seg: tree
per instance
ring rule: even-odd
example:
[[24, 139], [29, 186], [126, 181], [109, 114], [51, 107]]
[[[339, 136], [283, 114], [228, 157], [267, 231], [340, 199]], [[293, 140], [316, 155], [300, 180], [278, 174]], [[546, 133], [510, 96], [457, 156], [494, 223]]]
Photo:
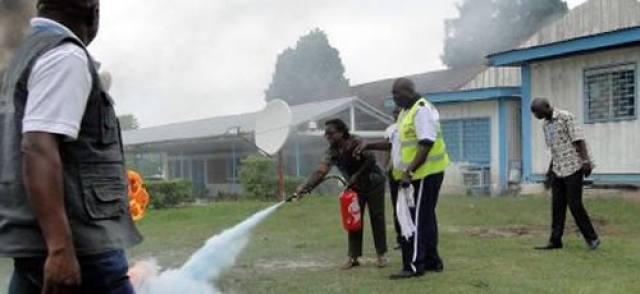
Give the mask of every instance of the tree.
[[140, 125], [136, 117], [132, 114], [126, 114], [118, 116], [118, 119], [120, 123], [121, 128], [123, 131], [130, 130], [139, 129]]
[[339, 55], [339, 51], [330, 46], [327, 36], [323, 31], [316, 29], [298, 40], [295, 48], [287, 48], [278, 56], [272, 81], [269, 87], [265, 92], [266, 100], [281, 99], [292, 105], [301, 104], [319, 100], [348, 96], [350, 88], [348, 79], [343, 76], [345, 70]]
[[511, 49], [531, 36], [540, 29], [566, 14], [568, 10], [567, 4], [561, 0], [463, 0], [458, 4], [459, 18], [445, 20], [445, 31], [444, 54], [440, 59], [450, 68], [456, 68], [479, 64], [483, 62], [485, 56], [494, 53]]

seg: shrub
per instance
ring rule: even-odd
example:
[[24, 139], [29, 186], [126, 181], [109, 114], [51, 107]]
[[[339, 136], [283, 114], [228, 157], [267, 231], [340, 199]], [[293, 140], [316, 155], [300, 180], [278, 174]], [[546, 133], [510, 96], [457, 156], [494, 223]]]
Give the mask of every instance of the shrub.
[[341, 183], [334, 179], [328, 179], [318, 186], [312, 191], [312, 194], [325, 196], [334, 196], [338, 197], [339, 196], [341, 191], [345, 188]]
[[[249, 199], [275, 201], [279, 200], [278, 191], [277, 160], [263, 156], [251, 155], [243, 160], [239, 175], [240, 182], [245, 192], [245, 196]], [[336, 180], [328, 180], [314, 189], [313, 194], [322, 195], [338, 195], [343, 188]], [[285, 191], [286, 196], [292, 195], [298, 186], [302, 184], [306, 181], [306, 177], [285, 175], [284, 179]]]
[[287, 197], [291, 195], [295, 192], [296, 188], [302, 184], [306, 181], [305, 177], [290, 176], [286, 176], [284, 177], [285, 189], [285, 196]]
[[184, 180], [151, 180], [144, 183], [150, 196], [150, 204], [155, 209], [161, 209], [170, 208], [185, 203], [193, 202], [195, 198], [192, 191], [192, 185], [190, 181]]
[[269, 200], [273, 201], [278, 199], [276, 160], [267, 157], [256, 155], [250, 155], [242, 161], [242, 165], [239, 174], [239, 179], [247, 198], [257, 200]]

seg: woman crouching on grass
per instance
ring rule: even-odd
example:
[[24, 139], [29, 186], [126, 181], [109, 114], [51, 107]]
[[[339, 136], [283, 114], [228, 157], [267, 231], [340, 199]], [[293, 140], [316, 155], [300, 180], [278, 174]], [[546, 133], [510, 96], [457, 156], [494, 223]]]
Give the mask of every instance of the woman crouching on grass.
[[[324, 136], [329, 144], [324, 157], [318, 167], [309, 177], [306, 183], [297, 188], [296, 192], [299, 196], [308, 193], [321, 183], [332, 167], [336, 166], [344, 178], [348, 180], [348, 186], [357, 193], [361, 213], [364, 214], [364, 209], [368, 205], [373, 238], [377, 254], [377, 267], [385, 267], [387, 263], [385, 256], [387, 251], [384, 202], [385, 186], [385, 178], [381, 169], [377, 166], [375, 158], [372, 153], [364, 152], [358, 156], [354, 156], [353, 150], [362, 139], [350, 134], [346, 125], [341, 119], [334, 119], [326, 122]], [[348, 248], [349, 260], [341, 268], [348, 269], [360, 265], [358, 259], [362, 254], [363, 229], [348, 232]]]

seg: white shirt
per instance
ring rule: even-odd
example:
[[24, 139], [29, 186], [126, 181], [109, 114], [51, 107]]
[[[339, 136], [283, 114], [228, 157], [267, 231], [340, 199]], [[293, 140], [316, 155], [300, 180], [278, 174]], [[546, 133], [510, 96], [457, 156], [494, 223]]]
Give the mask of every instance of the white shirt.
[[[78, 134], [92, 86], [92, 80], [88, 65], [89, 60], [84, 50], [76, 44], [67, 43], [48, 51], [37, 59], [28, 79], [28, 96], [23, 119], [23, 133], [32, 132], [43, 132], [63, 135], [72, 140], [77, 139]], [[55, 27], [64, 31], [77, 38], [68, 28], [52, 20], [41, 18], [35, 18], [31, 20], [31, 27], [44, 25]]]
[[424, 140], [428, 140], [434, 142], [436, 141], [438, 133], [439, 113], [437, 109], [431, 104], [427, 104], [419, 107], [416, 113], [414, 120], [416, 130], [416, 134], [419, 141]]
[[391, 143], [391, 147], [390, 154], [393, 166], [396, 169], [402, 169], [401, 160], [401, 145], [399, 133], [396, 122], [388, 127], [385, 131], [385, 138]]

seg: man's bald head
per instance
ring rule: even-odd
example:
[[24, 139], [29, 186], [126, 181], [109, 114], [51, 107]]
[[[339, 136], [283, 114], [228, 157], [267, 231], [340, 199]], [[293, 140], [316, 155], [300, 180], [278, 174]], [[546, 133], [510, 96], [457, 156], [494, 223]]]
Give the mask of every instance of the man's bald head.
[[411, 79], [405, 78], [399, 78], [395, 80], [392, 89], [393, 100], [398, 107], [407, 109], [411, 107], [415, 101], [416, 94], [415, 89], [415, 85]]
[[531, 106], [532, 108], [537, 107], [535, 108], [544, 107], [550, 107], [550, 104], [548, 100], [544, 98], [536, 98], [532, 101]]
[[97, 35], [99, 24], [99, 20], [100, 0], [38, 0], [37, 4], [38, 16], [48, 18], [60, 23], [71, 30], [85, 45], [89, 45]]
[[64, 9], [62, 8], [72, 9], [87, 10], [100, 3], [98, 0], [37, 0], [37, 8], [51, 8]]
[[550, 104], [548, 100], [544, 98], [536, 98], [532, 101], [531, 106], [531, 110], [534, 115], [539, 119], [551, 119], [553, 113], [553, 109]]
[[412, 80], [411, 80], [407, 78], [399, 78], [397, 79], [396, 79], [393, 85], [393, 89], [406, 90], [406, 91], [415, 92], [415, 85]]

